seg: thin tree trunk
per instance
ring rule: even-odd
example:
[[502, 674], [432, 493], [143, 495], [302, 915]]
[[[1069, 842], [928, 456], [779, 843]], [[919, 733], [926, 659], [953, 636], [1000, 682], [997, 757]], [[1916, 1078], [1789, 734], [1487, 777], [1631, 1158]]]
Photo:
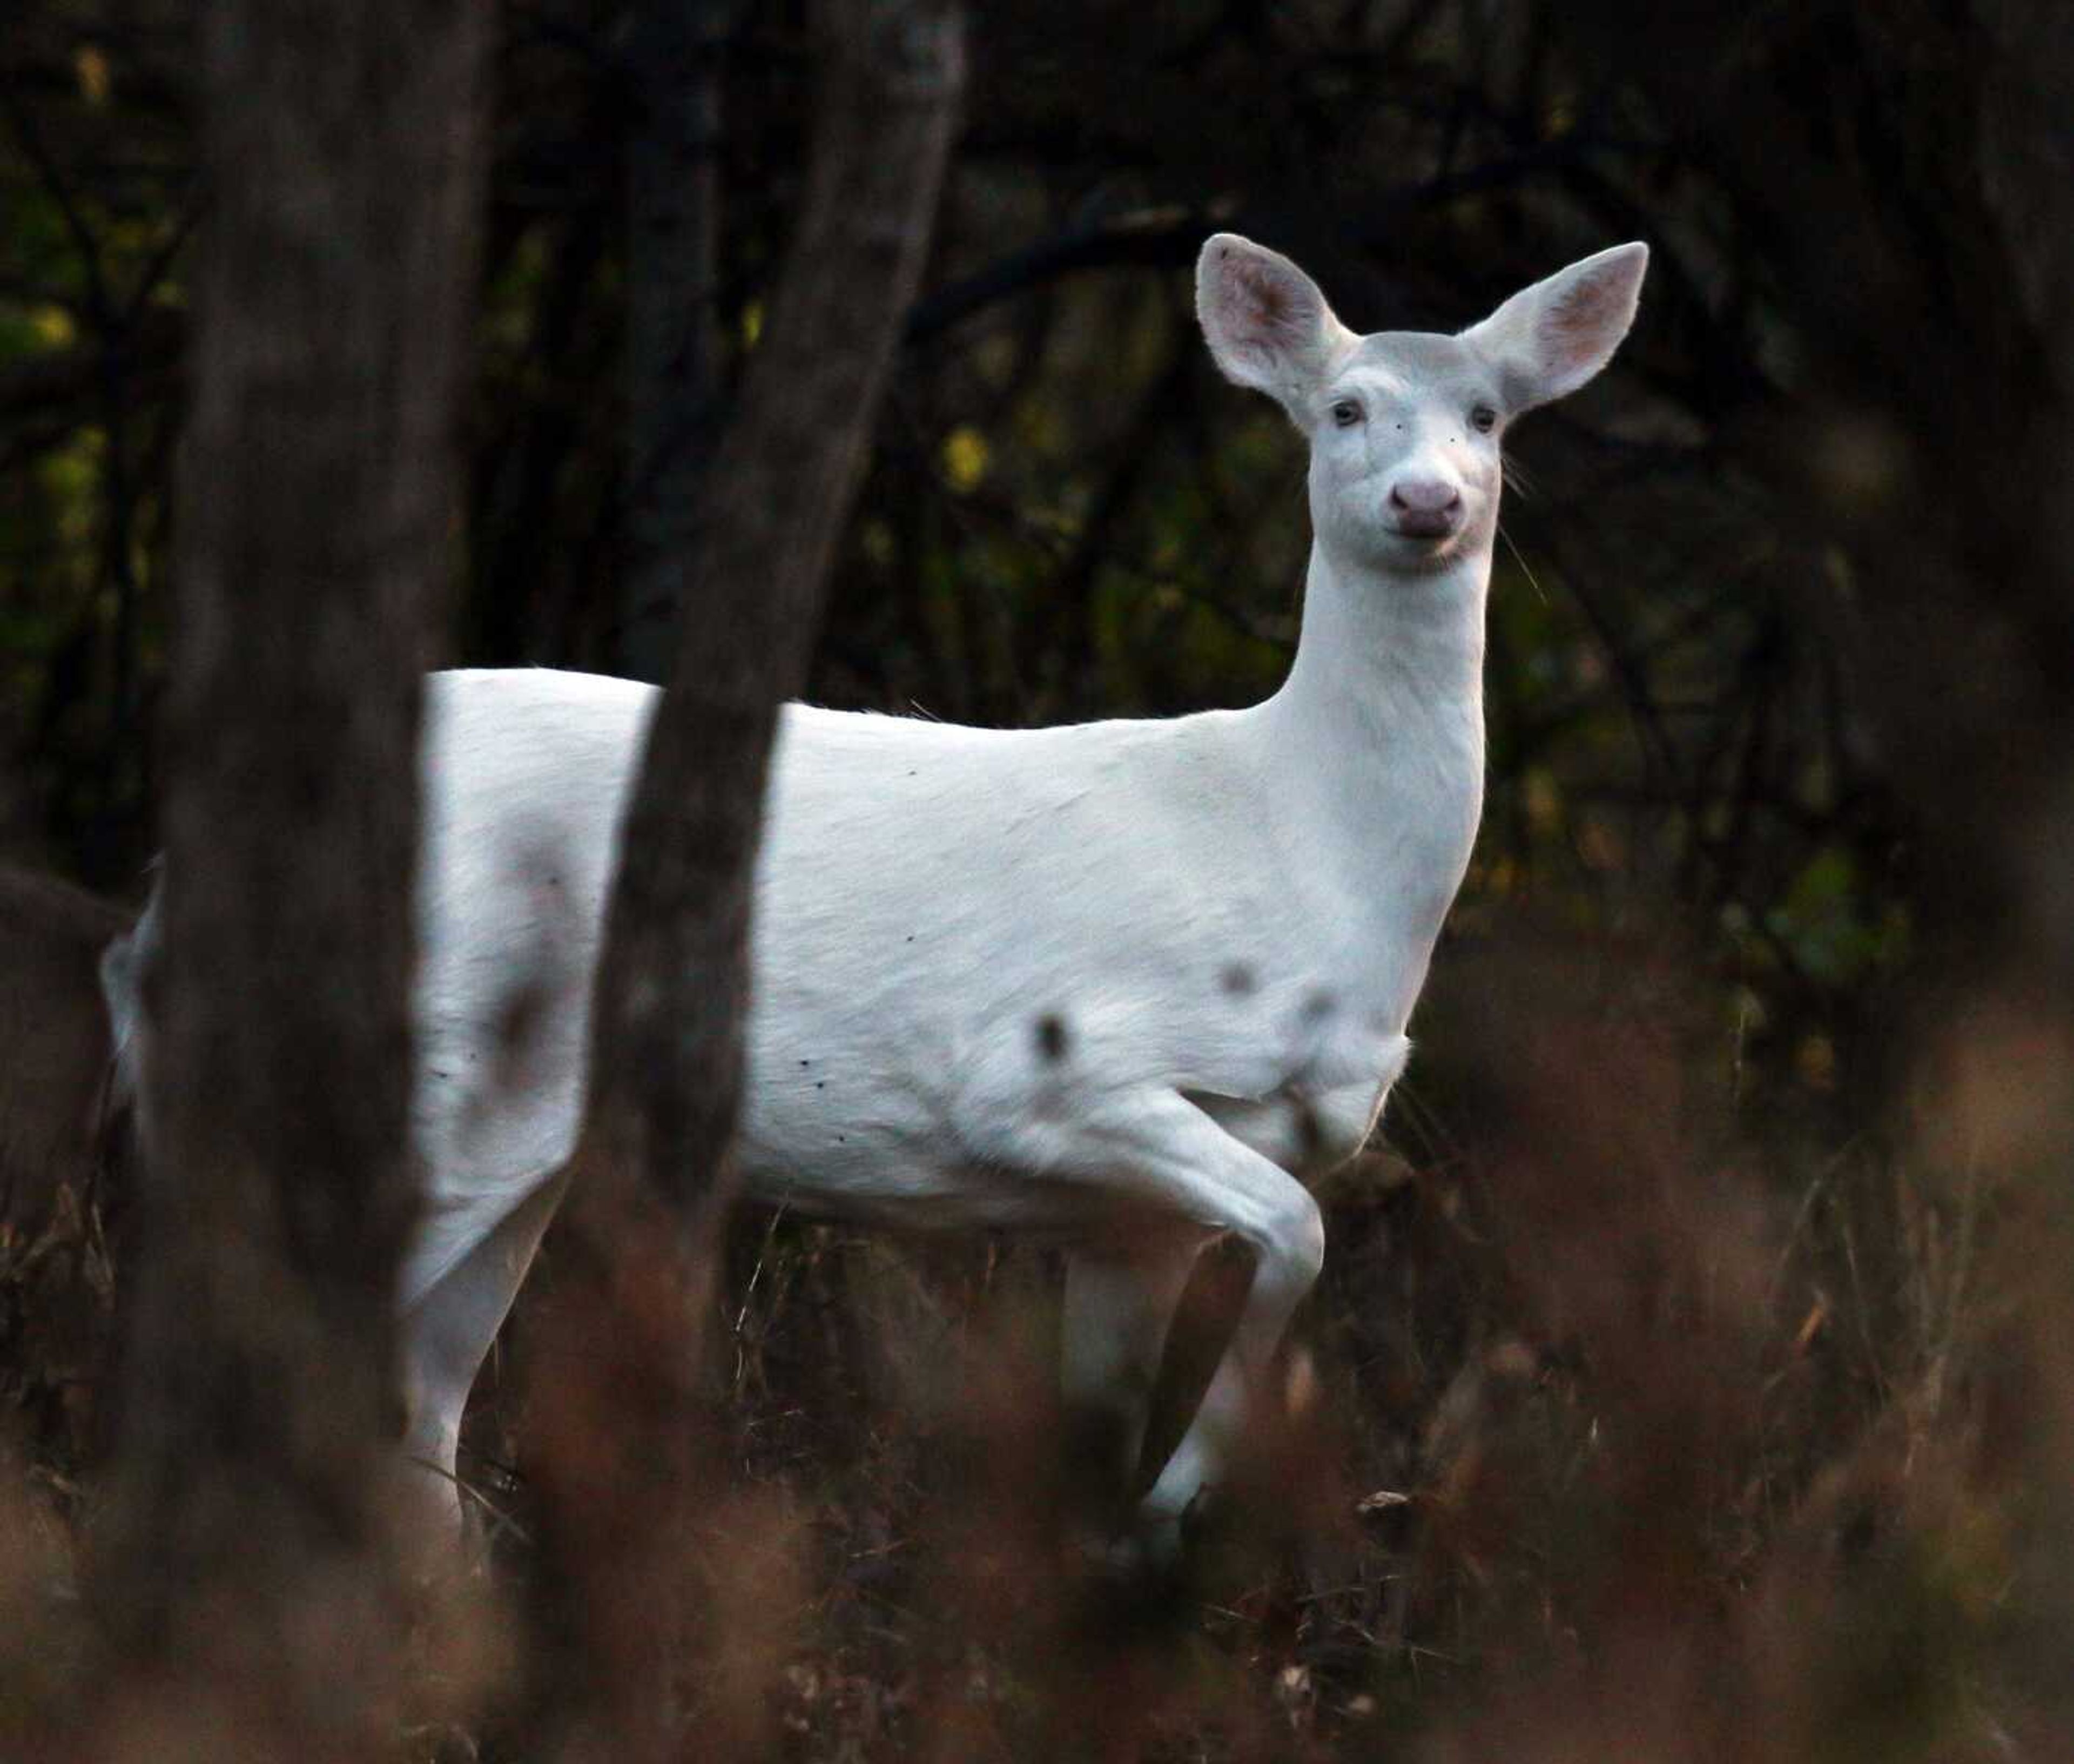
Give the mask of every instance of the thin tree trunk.
[[167, 714], [163, 953], [145, 984], [157, 1032], [148, 1080], [155, 1159], [105, 1576], [105, 1615], [132, 1696], [167, 1692], [151, 1716], [159, 1754], [366, 1758], [394, 1742], [392, 1664], [402, 1634], [394, 1491], [394, 1279], [415, 1203], [407, 1146], [420, 680], [448, 586], [457, 420], [478, 228], [485, 0], [219, 0], [206, 9], [204, 155], [214, 202], [197, 257], [192, 403], [180, 476], [176, 638]]
[[730, 22], [730, 0], [645, 0], [637, 8], [626, 55], [639, 109], [626, 151], [628, 278], [624, 368], [628, 417], [619, 627], [615, 649], [621, 672], [659, 682], [667, 678], [680, 611], [699, 572], [695, 542], [697, 497], [719, 423], [714, 308], [719, 200], [717, 55]]
[[[700, 1500], [688, 1423], [709, 1236], [741, 1097], [752, 878], [779, 705], [803, 684], [836, 546], [846, 526], [903, 320], [919, 282], [963, 81], [962, 32], [954, 0], [828, 0], [820, 14], [824, 76], [805, 205], [763, 341], [704, 489], [697, 537], [700, 561], [671, 684], [655, 719], [629, 816], [599, 977], [587, 1117], [572, 1188], [573, 1246], [558, 1271], [565, 1299], [552, 1335], [536, 1460], [552, 1572], [577, 1655], [568, 1670], [591, 1733], [618, 1758], [675, 1755], [667, 1692], [690, 1573], [702, 1564], [709, 1597], [719, 1569], [691, 1537]], [[750, 1740], [702, 1726], [704, 1756]]]

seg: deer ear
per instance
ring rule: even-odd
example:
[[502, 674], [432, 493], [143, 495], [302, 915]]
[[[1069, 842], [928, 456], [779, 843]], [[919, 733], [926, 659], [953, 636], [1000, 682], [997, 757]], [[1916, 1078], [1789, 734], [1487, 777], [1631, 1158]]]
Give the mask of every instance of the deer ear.
[[1359, 339], [1336, 319], [1315, 282], [1289, 259], [1235, 234], [1218, 233], [1204, 243], [1196, 271], [1198, 316], [1212, 353], [1223, 373], [1235, 383], [1268, 392], [1301, 421], [1303, 401]]
[[1508, 405], [1516, 412], [1560, 398], [1583, 386], [1604, 367], [1632, 324], [1648, 259], [1648, 246], [1638, 242], [1613, 247], [1589, 257], [1514, 295], [1485, 320], [1460, 334], [1498, 368]]

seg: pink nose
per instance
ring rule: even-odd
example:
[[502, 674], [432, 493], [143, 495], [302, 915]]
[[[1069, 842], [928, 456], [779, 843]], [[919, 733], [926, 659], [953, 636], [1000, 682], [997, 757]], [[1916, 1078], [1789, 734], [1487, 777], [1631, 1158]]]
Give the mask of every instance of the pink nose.
[[1388, 498], [1395, 526], [1399, 532], [1414, 537], [1441, 537], [1452, 532], [1459, 517], [1462, 502], [1458, 487], [1443, 480], [1404, 480], [1394, 485]]

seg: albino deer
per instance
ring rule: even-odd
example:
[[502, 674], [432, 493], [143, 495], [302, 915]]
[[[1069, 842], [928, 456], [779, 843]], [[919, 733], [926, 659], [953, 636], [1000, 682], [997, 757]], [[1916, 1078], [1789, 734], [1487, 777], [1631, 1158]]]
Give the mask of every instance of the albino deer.
[[[1219, 1233], [1242, 1239], [1257, 1269], [1225, 1360], [1139, 1513], [1140, 1540], [1171, 1549], [1191, 1500], [1217, 1477], [1324, 1253], [1320, 1209], [1296, 1174], [1349, 1157], [1369, 1134], [1410, 1051], [1406, 1028], [1479, 824], [1485, 758], [1480, 676], [1505, 424], [1595, 375], [1630, 325], [1647, 257], [1638, 243], [1599, 253], [1527, 289], [1460, 335], [1349, 333], [1295, 264], [1237, 236], [1217, 235], [1200, 255], [1197, 306], [1211, 351], [1230, 379], [1274, 395], [1309, 440], [1312, 544], [1298, 654], [1282, 690], [1252, 709], [1010, 733], [791, 705], [783, 713], [758, 879], [748, 1080], [737, 1161], [749, 1195], [824, 1217], [1041, 1231], [1070, 1243], [1063, 1335], [1068, 1398], [1112, 1413], [1125, 1476], [1134, 1465], [1170, 1319], [1197, 1254]], [[465, 1397], [556, 1205], [580, 1114], [590, 986], [622, 807], [656, 692], [615, 679], [523, 670], [436, 675], [427, 708], [415, 1130], [428, 1175], [427, 1211], [402, 1276], [411, 1411], [408, 1447], [449, 1479]], [[504, 1045], [519, 996], [537, 1006], [519, 1073]]]

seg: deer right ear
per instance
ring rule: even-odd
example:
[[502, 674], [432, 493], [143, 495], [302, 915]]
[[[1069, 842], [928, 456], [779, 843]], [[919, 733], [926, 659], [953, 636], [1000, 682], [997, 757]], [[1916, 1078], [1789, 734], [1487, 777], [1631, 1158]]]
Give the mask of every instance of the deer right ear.
[[1565, 395], [1589, 381], [1603, 368], [1632, 324], [1650, 254], [1646, 245], [1634, 242], [1601, 251], [1515, 294], [1488, 318], [1460, 334], [1498, 369], [1506, 402], [1517, 412]]
[[1204, 243], [1196, 270], [1196, 311], [1210, 350], [1223, 373], [1235, 383], [1267, 392], [1302, 422], [1304, 401], [1359, 339], [1336, 319], [1315, 282], [1288, 258], [1233, 233], [1218, 233]]

